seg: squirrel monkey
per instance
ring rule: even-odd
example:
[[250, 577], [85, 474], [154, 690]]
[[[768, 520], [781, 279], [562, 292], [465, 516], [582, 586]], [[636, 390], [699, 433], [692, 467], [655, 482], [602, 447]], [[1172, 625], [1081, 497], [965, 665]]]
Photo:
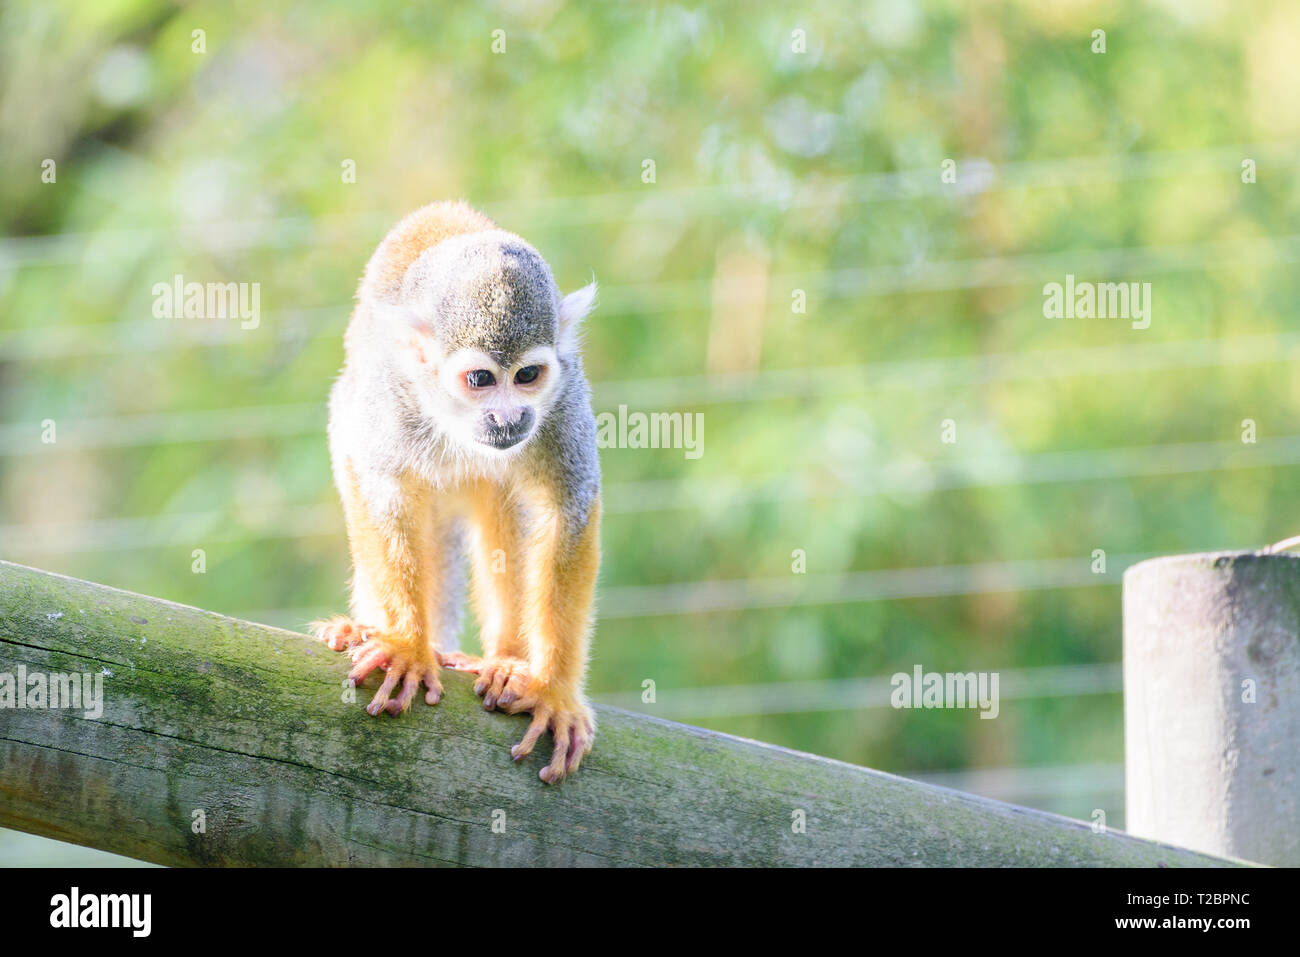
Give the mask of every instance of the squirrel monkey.
[[[345, 339], [345, 365], [330, 395], [329, 440], [333, 473], [342, 499], [353, 566], [350, 614], [315, 624], [316, 633], [331, 649], [351, 652], [350, 680], [357, 685], [378, 667], [387, 673], [367, 709], [371, 715], [404, 713], [423, 684], [428, 705], [441, 700], [440, 665], [474, 672], [485, 709], [533, 713], [530, 727], [511, 753], [516, 761], [528, 755], [546, 730], [553, 734], [554, 755], [538, 776], [551, 783], [573, 772], [592, 747], [596, 722], [583, 691], [599, 555], [600, 479], [595, 422], [578, 347], [578, 325], [595, 303], [595, 282], [562, 298], [545, 259], [530, 245], [462, 202], [438, 202], [412, 212], [387, 233], [366, 267]], [[462, 541], [469, 545], [473, 601], [481, 630], [482, 658], [455, 653], [462, 603]]]

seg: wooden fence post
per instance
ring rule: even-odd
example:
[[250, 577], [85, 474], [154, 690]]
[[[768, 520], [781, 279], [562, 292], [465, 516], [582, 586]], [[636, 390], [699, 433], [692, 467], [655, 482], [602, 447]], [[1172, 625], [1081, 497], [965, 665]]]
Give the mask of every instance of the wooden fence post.
[[1215, 854], [1275, 865], [1300, 866], [1300, 557], [1282, 554], [1216, 553], [1176, 556], [1145, 561], [1126, 570], [1123, 583], [1123, 640], [1126, 758], [1126, 825], [1131, 833]]

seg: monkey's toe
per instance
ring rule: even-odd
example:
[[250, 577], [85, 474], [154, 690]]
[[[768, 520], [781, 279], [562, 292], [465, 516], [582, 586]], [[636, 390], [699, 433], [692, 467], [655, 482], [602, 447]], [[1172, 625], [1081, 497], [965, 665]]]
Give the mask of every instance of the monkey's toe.
[[547, 783], [556, 783], [577, 770], [582, 760], [592, 749], [595, 733], [594, 715], [585, 704], [578, 702], [549, 703], [542, 699], [533, 710], [533, 719], [523, 739], [511, 749], [513, 760], [518, 761], [530, 754], [542, 735], [549, 729], [553, 735], [554, 747], [550, 761], [539, 771], [538, 778]]
[[[404, 713], [418, 692], [422, 681], [428, 689], [425, 698], [426, 704], [435, 705], [441, 700], [442, 688], [436, 666], [429, 666], [422, 671], [417, 668], [407, 670], [402, 677], [402, 687], [399, 693], [382, 705], [383, 709], [395, 716]], [[389, 670], [389, 675], [393, 675], [393, 670]], [[372, 700], [372, 707], [376, 706]], [[370, 713], [376, 714], [377, 710]]]

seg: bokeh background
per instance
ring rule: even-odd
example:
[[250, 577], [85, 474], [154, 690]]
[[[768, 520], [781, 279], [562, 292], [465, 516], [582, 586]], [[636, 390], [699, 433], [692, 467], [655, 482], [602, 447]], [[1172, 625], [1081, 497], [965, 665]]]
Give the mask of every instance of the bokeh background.
[[[342, 360], [341, 335], [363, 263], [394, 220], [431, 199], [463, 196], [543, 251], [566, 292], [596, 275], [603, 290], [585, 340], [598, 409], [704, 413], [703, 456], [676, 450], [605, 449], [605, 557], [590, 687], [599, 700], [1086, 819], [1123, 827], [1120, 574], [1145, 555], [1264, 545], [1298, 532], [1300, 289], [1300, 6], [1278, 2], [869, 2], [614, 4], [526, 0], [455, 5], [100, 0], [84, 3], [7, 2], [0, 17], [0, 557], [288, 628], [344, 607], [348, 560], [324, 443], [325, 396]], [[890, 709], [888, 676], [919, 664], [931, 671], [999, 671], [1002, 712]], [[1044, 318], [1043, 285], [1077, 279], [1152, 283], [1152, 322]], [[153, 285], [179, 274], [188, 281], [260, 283], [261, 321], [153, 318]], [[82, 862], [104, 855], [0, 832], [0, 862]]]

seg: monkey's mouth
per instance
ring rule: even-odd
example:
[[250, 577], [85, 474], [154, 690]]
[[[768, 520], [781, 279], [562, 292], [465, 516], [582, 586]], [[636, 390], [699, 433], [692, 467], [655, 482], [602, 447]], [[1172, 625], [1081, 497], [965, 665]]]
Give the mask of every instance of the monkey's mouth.
[[506, 450], [521, 444], [533, 434], [536, 417], [531, 409], [525, 409], [513, 420], [496, 412], [488, 412], [479, 424], [477, 437], [479, 442], [497, 450]]
[[530, 424], [524, 427], [489, 429], [480, 433], [478, 440], [483, 444], [498, 450], [505, 450], [515, 447], [530, 437], [533, 430]]

